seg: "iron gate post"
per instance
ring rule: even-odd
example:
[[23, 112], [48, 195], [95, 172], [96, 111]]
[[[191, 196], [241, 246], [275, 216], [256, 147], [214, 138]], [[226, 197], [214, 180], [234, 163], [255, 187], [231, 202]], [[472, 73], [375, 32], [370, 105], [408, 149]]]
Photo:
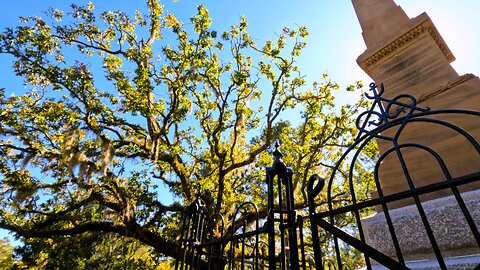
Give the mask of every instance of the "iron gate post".
[[[296, 213], [294, 206], [294, 196], [292, 182], [292, 178], [293, 172], [291, 168], [286, 166], [281, 159], [283, 155], [279, 149], [279, 141], [277, 140], [275, 145], [276, 149], [273, 153], [275, 159], [271, 167], [266, 167], [266, 177], [268, 188], [268, 205], [269, 215], [267, 221], [269, 253], [269, 269], [276, 269], [275, 234], [275, 222], [279, 222], [280, 234], [281, 241], [280, 264], [281, 269], [286, 269], [287, 265], [287, 250], [285, 244], [285, 229], [288, 233], [289, 259], [289, 269], [295, 270], [299, 269]], [[278, 206], [275, 208], [274, 184], [275, 176], [278, 180]], [[275, 218], [275, 214], [279, 215], [278, 219]], [[285, 190], [282, 189], [282, 185], [285, 185]], [[283, 219], [286, 214], [286, 220]], [[284, 193], [285, 198], [282, 197]]]

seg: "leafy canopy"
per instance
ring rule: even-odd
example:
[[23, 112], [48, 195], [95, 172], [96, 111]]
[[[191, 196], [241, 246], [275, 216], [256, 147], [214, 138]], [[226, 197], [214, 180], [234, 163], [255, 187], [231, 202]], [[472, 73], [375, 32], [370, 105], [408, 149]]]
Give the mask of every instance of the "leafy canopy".
[[[8, 229], [32, 245], [48, 246], [52, 242], [41, 240], [70, 241], [68, 236], [87, 237], [97, 233], [131, 238], [165, 256], [175, 256], [179, 203], [166, 204], [158, 192], [158, 187], [165, 184], [178, 202], [187, 203], [193, 200], [196, 192], [200, 191], [211, 212], [231, 214], [236, 203], [247, 200], [259, 202], [261, 213], [266, 213], [263, 167], [272, 161], [266, 151], [275, 139], [282, 140], [287, 162], [292, 165], [295, 172], [294, 187], [299, 199], [298, 209], [306, 207], [305, 185], [309, 175], [314, 172], [326, 172], [341, 150], [356, 133], [352, 118], [366, 101], [335, 107], [333, 91], [340, 87], [325, 76], [309, 88], [297, 65], [297, 60], [306, 44], [307, 30], [303, 26], [296, 29], [284, 28], [276, 39], [258, 45], [247, 31], [248, 25], [245, 17], [223, 33], [213, 29], [208, 11], [203, 5], [187, 25], [178, 21], [174, 14], [167, 13], [157, 0], [149, 0], [147, 13], [127, 14], [121, 11], [95, 12], [93, 4], [82, 6], [72, 5], [69, 12], [51, 9], [46, 20], [39, 17], [24, 17], [19, 26], [7, 29], [0, 34], [0, 53], [11, 57], [15, 74], [23, 78], [26, 91], [7, 97], [3, 88], [0, 92], [0, 228]], [[298, 121], [288, 121], [293, 114], [298, 115]], [[347, 90], [352, 91], [362, 86], [358, 83]]]

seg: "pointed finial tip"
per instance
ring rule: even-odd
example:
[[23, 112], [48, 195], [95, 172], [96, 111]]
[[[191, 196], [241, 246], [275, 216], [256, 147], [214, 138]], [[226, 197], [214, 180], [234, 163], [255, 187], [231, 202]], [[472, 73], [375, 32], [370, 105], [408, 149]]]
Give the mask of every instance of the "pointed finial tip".
[[281, 152], [279, 148], [280, 148], [280, 140], [278, 139], [276, 139], [275, 145], [275, 149], [273, 153], [273, 155], [277, 160], [283, 157], [283, 153]]
[[276, 139], [275, 143], [275, 147], [277, 150], [280, 146], [280, 140], [278, 139]]

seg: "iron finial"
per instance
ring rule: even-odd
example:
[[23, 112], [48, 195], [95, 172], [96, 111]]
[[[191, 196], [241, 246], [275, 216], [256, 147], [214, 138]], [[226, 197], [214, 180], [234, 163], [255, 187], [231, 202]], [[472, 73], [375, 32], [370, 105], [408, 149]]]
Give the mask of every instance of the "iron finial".
[[275, 160], [279, 160], [284, 156], [280, 149], [279, 150], [280, 144], [280, 140], [278, 139], [276, 139], [275, 145], [275, 149], [273, 153], [272, 153], [275, 158]]

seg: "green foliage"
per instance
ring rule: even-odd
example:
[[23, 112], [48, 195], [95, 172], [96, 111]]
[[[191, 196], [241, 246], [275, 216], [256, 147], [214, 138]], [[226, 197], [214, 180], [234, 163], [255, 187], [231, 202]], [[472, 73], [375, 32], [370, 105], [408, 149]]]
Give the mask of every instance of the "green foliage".
[[0, 241], [0, 269], [11, 269], [14, 265], [15, 260], [13, 251], [14, 247], [10, 244], [9, 240], [5, 238], [1, 238]]
[[143, 245], [136, 240], [129, 238], [119, 238], [111, 234], [103, 234], [99, 232], [85, 234], [75, 238], [69, 237], [60, 237], [28, 240], [23, 247], [17, 249], [17, 253], [23, 258], [21, 264], [17, 264], [17, 269], [107, 269], [142, 269], [147, 270], [162, 269], [157, 266], [158, 259], [150, 247]]
[[[25, 241], [26, 245], [21, 252], [29, 266], [82, 269], [95, 265], [116, 268], [115, 261], [105, 262], [106, 257], [95, 257], [95, 253], [111, 256], [124, 256], [119, 259], [122, 263], [149, 269], [155, 256], [174, 256], [177, 249], [179, 203], [164, 205], [157, 195], [159, 185], [165, 184], [177, 199], [185, 204], [192, 201], [196, 192], [201, 191], [211, 213], [220, 212], [229, 217], [238, 201], [254, 200], [265, 214], [265, 187], [263, 181], [264, 166], [272, 164], [267, 150], [276, 138], [283, 142], [282, 149], [287, 153], [286, 162], [293, 165], [295, 173], [294, 185], [300, 211], [306, 207], [305, 185], [309, 175], [315, 172], [326, 173], [356, 133], [352, 118], [365, 104], [364, 100], [341, 107], [335, 106], [333, 92], [340, 87], [325, 76], [309, 89], [296, 63], [306, 43], [307, 31], [303, 26], [296, 29], [285, 28], [276, 39], [258, 45], [247, 31], [248, 25], [245, 17], [222, 34], [211, 28], [211, 20], [207, 8], [202, 5], [188, 24], [180, 23], [173, 14], [166, 13], [158, 1], [148, 0], [148, 13], [125, 14], [121, 11], [96, 12], [93, 5], [75, 6], [68, 12], [51, 9], [47, 20], [37, 17], [22, 18], [22, 25], [8, 29], [0, 34], [0, 53], [12, 56], [14, 73], [24, 79], [27, 91], [6, 98], [5, 89], [0, 90], [0, 227], [10, 230]], [[147, 258], [136, 258], [138, 250], [146, 250]], [[292, 114], [299, 114], [298, 122], [285, 120]], [[348, 90], [360, 89], [361, 84], [357, 83]]]

